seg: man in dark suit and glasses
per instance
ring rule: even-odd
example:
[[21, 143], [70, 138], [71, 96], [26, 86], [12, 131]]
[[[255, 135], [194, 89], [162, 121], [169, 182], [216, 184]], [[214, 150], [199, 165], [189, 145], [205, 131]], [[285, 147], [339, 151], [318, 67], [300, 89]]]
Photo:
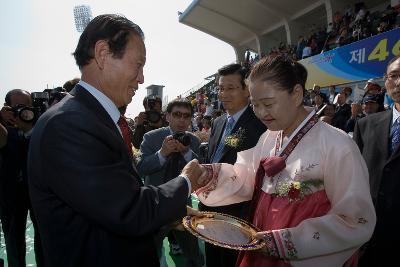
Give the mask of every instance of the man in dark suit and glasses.
[[144, 80], [143, 72], [146, 56], [143, 34], [139, 26], [119, 15], [100, 15], [90, 22], [80, 37], [74, 56], [82, 74], [80, 83], [65, 98], [42, 115], [33, 131], [28, 161], [29, 185], [33, 207], [38, 219], [39, 230], [41, 234], [46, 266], [96, 267], [105, 266], [159, 266], [158, 259], [152, 237], [153, 233], [161, 226], [182, 218], [186, 213], [186, 205], [189, 194], [200, 186], [198, 182], [201, 172], [199, 163], [192, 161], [185, 166], [180, 176], [160, 186], [143, 186], [142, 182], [132, 166], [132, 161], [117, 123], [120, 117], [118, 108], [130, 103], [138, 87]]
[[373, 236], [362, 251], [359, 266], [363, 267], [368, 266], [393, 266], [390, 262], [396, 259], [398, 251], [398, 243], [400, 239], [400, 233], [398, 229], [399, 224], [396, 218], [400, 208], [400, 96], [400, 58], [398, 57], [390, 61], [388, 65], [385, 77], [385, 86], [390, 97], [394, 100], [395, 104], [393, 108], [383, 112], [372, 114], [364, 118], [357, 121], [353, 136], [360, 149], [365, 160], [369, 171], [371, 192], [374, 203], [376, 209], [377, 221]]
[[[266, 131], [266, 127], [255, 115], [249, 104], [249, 92], [245, 82], [247, 70], [239, 64], [231, 64], [218, 69], [218, 98], [222, 102], [227, 113], [215, 119], [212, 125], [210, 137], [208, 145], [208, 152], [207, 163], [216, 163], [216, 162], [233, 164], [236, 162], [237, 152], [249, 149], [256, 145], [260, 136]], [[222, 248], [206, 243], [205, 248], [207, 267], [211, 267], [216, 266], [221, 267], [234, 267], [238, 253], [236, 251]], [[230, 205], [217, 207], [209, 207], [199, 203], [199, 209], [205, 211], [211, 211], [223, 213], [246, 219], [247, 213], [249, 206], [249, 201]], [[236, 136], [240, 139], [238, 143], [230, 145], [226, 144], [225, 139], [230, 137]]]

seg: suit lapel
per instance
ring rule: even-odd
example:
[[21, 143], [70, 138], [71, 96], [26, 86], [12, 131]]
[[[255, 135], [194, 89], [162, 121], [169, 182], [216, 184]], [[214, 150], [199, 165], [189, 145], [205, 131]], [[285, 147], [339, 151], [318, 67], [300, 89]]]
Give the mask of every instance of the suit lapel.
[[388, 159], [390, 155], [389, 154], [389, 144], [390, 132], [390, 128], [391, 116], [392, 118], [391, 112], [384, 112], [386, 113], [382, 114], [376, 122], [372, 129], [376, 131], [372, 136], [379, 137], [375, 140], [377, 140], [377, 149], [380, 150], [381, 155], [384, 155], [385, 159]]
[[215, 153], [220, 142], [223, 141], [222, 138], [223, 133], [225, 125], [227, 121], [227, 117], [225, 114], [223, 118], [222, 117], [218, 124], [215, 124], [215, 135], [217, 138], [215, 143], [213, 147], [212, 148], [212, 157], [210, 158], [211, 162], [215, 155]]
[[[240, 116], [233, 129], [232, 130], [231, 134], [232, 134], [236, 133], [239, 129], [245, 125], [247, 121], [251, 119], [251, 110], [250, 106], [248, 106], [241, 116]], [[227, 153], [234, 149], [233, 148], [229, 146], [225, 146], [222, 153], [221, 158]]]
[[[126, 146], [124, 141], [116, 125], [108, 113], [98, 101], [95, 97], [91, 95], [88, 91], [78, 84], [70, 93], [71, 95], [75, 96], [75, 99], [80, 102], [85, 106], [89, 108], [98, 118], [98, 119], [114, 132], [116, 135], [121, 147], [124, 147], [126, 150]], [[130, 157], [128, 152], [126, 151], [126, 156], [125, 161], [126, 161], [130, 171], [132, 172], [142, 186], [144, 182], [142, 182], [131, 157]]]

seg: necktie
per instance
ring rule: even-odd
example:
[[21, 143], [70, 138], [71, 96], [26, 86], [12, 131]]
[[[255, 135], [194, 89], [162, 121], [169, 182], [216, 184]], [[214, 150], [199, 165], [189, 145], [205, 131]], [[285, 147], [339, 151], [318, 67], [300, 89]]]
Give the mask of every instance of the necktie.
[[399, 117], [392, 126], [391, 133], [391, 144], [390, 148], [391, 150], [391, 154], [393, 154], [399, 146], [400, 142], [400, 117]]
[[235, 121], [233, 118], [234, 117], [229, 116], [227, 121], [223, 135], [219, 143], [216, 151], [213, 158], [212, 163], [220, 162], [218, 161], [221, 159], [223, 150], [225, 146], [225, 139], [231, 132], [233, 128]]
[[125, 118], [126, 117], [121, 116], [120, 117], [117, 124], [121, 130], [122, 136], [126, 145], [128, 152], [131, 157], [133, 157], [132, 147], [130, 131], [128, 123]]

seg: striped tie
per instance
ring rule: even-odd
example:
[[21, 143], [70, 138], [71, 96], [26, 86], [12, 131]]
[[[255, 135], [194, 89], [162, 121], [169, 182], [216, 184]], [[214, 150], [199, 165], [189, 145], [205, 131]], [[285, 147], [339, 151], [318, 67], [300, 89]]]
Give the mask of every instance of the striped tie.
[[223, 150], [225, 146], [225, 139], [231, 132], [234, 126], [235, 122], [235, 121], [232, 116], [229, 116], [225, 128], [224, 132], [213, 158], [212, 163], [217, 163], [221, 159]]
[[390, 148], [391, 150], [391, 154], [392, 154], [396, 151], [399, 146], [400, 142], [400, 117], [399, 117], [392, 126], [391, 133], [391, 144]]

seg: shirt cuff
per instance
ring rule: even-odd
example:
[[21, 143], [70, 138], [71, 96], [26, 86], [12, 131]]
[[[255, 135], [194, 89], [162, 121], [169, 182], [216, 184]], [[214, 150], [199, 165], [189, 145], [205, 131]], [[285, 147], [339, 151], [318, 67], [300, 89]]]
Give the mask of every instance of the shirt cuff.
[[161, 166], [163, 166], [165, 164], [166, 160], [166, 159], [165, 157], [161, 155], [160, 150], [156, 152], [157, 155]]
[[187, 176], [183, 175], [178, 175], [181, 177], [185, 179], [187, 183], [189, 191], [188, 192], [188, 197], [190, 197], [191, 193], [191, 184], [190, 180]]
[[183, 156], [187, 163], [188, 162], [192, 159], [192, 156], [193, 154], [191, 149], [189, 149], [188, 152], [186, 152]]

